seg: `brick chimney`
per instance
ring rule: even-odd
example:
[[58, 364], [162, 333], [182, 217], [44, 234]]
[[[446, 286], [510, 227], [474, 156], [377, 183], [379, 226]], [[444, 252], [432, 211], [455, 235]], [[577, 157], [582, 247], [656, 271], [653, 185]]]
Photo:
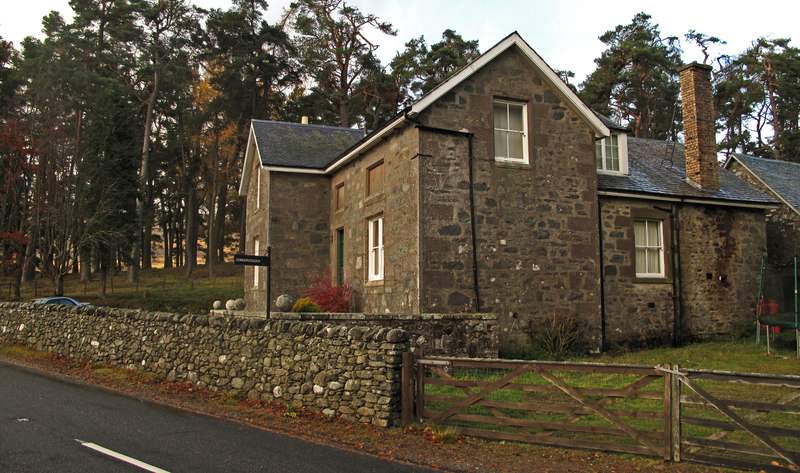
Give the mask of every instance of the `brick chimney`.
[[685, 142], [686, 177], [703, 189], [719, 190], [719, 169], [717, 161], [717, 151], [715, 131], [715, 120], [712, 99], [712, 91], [710, 79], [711, 66], [694, 62], [679, 68], [681, 87]]

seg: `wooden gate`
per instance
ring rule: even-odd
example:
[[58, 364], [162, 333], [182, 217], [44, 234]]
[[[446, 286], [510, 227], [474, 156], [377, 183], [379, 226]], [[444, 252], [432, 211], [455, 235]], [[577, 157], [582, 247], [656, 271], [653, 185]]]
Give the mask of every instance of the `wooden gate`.
[[[524, 442], [642, 454], [667, 458], [671, 457], [670, 426], [671, 390], [668, 375], [652, 367], [602, 364], [444, 358], [419, 358], [411, 362], [411, 354], [407, 354], [404, 375], [403, 420], [408, 423], [414, 420], [448, 426], [466, 435]], [[414, 394], [412, 375], [417, 381]]]
[[680, 370], [676, 367], [671, 371], [673, 390], [672, 440], [674, 461], [687, 460], [746, 469], [772, 471], [796, 471], [800, 466], [800, 376], [793, 376], [694, 370]]

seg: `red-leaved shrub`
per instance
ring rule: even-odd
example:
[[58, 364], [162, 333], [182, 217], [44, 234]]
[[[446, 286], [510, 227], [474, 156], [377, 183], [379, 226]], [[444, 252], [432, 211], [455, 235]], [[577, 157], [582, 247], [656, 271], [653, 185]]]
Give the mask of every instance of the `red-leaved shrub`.
[[322, 312], [331, 312], [344, 313], [352, 311], [352, 287], [347, 283], [339, 285], [333, 284], [332, 277], [328, 274], [321, 273], [310, 278], [309, 288], [303, 293], [319, 306]]

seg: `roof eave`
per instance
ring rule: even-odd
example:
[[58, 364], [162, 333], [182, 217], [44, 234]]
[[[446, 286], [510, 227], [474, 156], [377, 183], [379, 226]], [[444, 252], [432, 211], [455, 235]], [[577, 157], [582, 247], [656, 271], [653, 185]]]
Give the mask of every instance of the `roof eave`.
[[252, 161], [255, 156], [258, 160], [260, 167], [261, 165], [261, 161], [260, 154], [258, 150], [257, 141], [252, 123], [251, 121], [250, 127], [243, 165], [242, 173], [242, 177], [240, 181], [239, 192], [239, 196], [243, 197], [247, 196], [247, 189], [249, 182], [251, 172], [250, 171], [252, 165]]
[[379, 142], [383, 137], [392, 132], [404, 123], [406, 119], [405, 115], [400, 115], [394, 120], [364, 139], [362, 142], [344, 154], [322, 171], [326, 175], [334, 172], [339, 169], [357, 156], [365, 152]]
[[608, 190], [598, 190], [598, 196], [654, 200], [668, 202], [674, 202], [706, 205], [727, 206], [745, 208], [772, 209], [779, 208], [780, 204], [776, 202], [772, 203], [766, 202], [714, 199], [664, 194], [659, 194], [630, 191]]

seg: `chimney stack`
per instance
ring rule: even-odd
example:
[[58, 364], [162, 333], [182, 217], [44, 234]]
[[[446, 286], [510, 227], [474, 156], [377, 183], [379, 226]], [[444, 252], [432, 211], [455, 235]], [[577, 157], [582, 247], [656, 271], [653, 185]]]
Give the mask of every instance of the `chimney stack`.
[[719, 190], [719, 169], [717, 161], [717, 151], [715, 131], [715, 119], [713, 110], [712, 93], [710, 78], [712, 67], [707, 65], [694, 62], [679, 68], [681, 88], [685, 143], [686, 177], [703, 189]]

